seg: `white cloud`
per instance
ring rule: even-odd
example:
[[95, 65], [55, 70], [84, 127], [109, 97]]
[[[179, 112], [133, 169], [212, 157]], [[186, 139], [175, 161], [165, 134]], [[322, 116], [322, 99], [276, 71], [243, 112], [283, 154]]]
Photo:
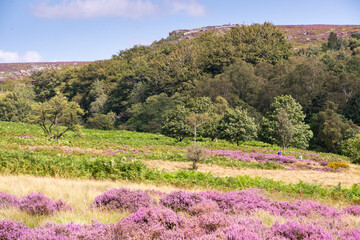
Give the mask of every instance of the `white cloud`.
[[152, 0], [62, 0], [60, 3], [52, 4], [47, 0], [43, 0], [32, 6], [33, 13], [37, 18], [56, 19], [85, 19], [107, 17], [122, 17], [132, 19], [138, 19], [145, 16], [153, 16], [162, 12], [166, 12], [172, 14], [185, 14], [194, 17], [202, 17], [206, 16], [206, 6], [195, 0], [162, 0], [161, 2]]
[[38, 52], [34, 51], [28, 51], [28, 53], [27, 51], [23, 57], [22, 57], [24, 62], [40, 62], [42, 58], [41, 56]]
[[18, 54], [19, 53], [13, 52], [5, 52], [1, 50], [0, 51], [0, 62], [2, 63], [15, 62], [19, 61], [20, 57]]
[[22, 56], [20, 55], [16, 52], [8, 52], [0, 50], [0, 63], [5, 63], [24, 62], [37, 62], [41, 61], [42, 57], [41, 56], [38, 52], [34, 51], [28, 51], [23, 55]]
[[205, 5], [201, 4], [195, 0], [166, 0], [166, 2], [170, 8], [170, 12], [171, 14], [184, 13], [190, 16], [195, 17], [205, 17], [207, 16], [206, 9]]
[[133, 19], [137, 19], [148, 15], [152, 15], [156, 12], [158, 7], [152, 3], [148, 0], [72, 0], [68, 1], [64, 0], [58, 4], [50, 5], [44, 2], [37, 4], [33, 6], [33, 11], [34, 15], [40, 18], [55, 19], [84, 19], [104, 17], [111, 17], [118, 16]]

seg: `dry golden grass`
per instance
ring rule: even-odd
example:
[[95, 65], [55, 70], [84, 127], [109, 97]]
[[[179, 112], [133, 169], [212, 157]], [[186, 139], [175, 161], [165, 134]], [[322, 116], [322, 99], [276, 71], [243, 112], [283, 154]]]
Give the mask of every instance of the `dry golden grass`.
[[[151, 184], [137, 183], [131, 183], [123, 181], [107, 181], [81, 180], [65, 179], [45, 177], [23, 176], [0, 176], [0, 191], [6, 192], [21, 197], [32, 192], [42, 192], [47, 196], [54, 200], [62, 199], [68, 203], [73, 208], [73, 212], [61, 212], [51, 216], [42, 216], [38, 217], [29, 215], [17, 209], [0, 209], [0, 219], [10, 219], [23, 222], [27, 225], [32, 227], [42, 225], [48, 222], [54, 222], [59, 224], [73, 222], [79, 224], [90, 224], [93, 219], [101, 222], [112, 223], [118, 222], [122, 217], [129, 214], [125, 212], [109, 211], [102, 211], [89, 208], [95, 197], [112, 188], [126, 188], [136, 190], [155, 190], [167, 193], [179, 189], [171, 186], [161, 185], [156, 186]], [[182, 189], [188, 191], [196, 191], [202, 189]]]
[[[283, 170], [251, 169], [240, 169], [233, 167], [228, 167], [203, 164], [198, 164], [198, 171], [207, 172], [211, 172], [212, 175], [221, 177], [228, 176], [242, 176], [247, 175], [253, 177], [262, 177], [272, 179], [278, 181], [282, 181], [286, 183], [297, 183], [300, 181], [311, 183], [326, 185], [338, 185], [340, 182], [342, 186], [351, 186], [354, 184], [360, 184], [360, 167], [356, 165], [351, 164], [349, 170], [337, 173], [329, 172], [323, 172], [307, 170], [297, 170], [293, 171]], [[144, 161], [149, 167], [156, 168], [167, 171], [174, 171], [187, 169], [191, 169], [193, 163], [189, 162], [176, 162], [157, 160], [150, 161]]]

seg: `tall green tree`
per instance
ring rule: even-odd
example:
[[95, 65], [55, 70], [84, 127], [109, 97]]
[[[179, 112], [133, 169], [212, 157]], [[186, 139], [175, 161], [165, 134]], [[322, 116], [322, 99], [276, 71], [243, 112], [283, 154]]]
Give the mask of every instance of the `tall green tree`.
[[224, 114], [227, 109], [228, 109], [229, 105], [227, 101], [223, 97], [219, 96], [217, 96], [214, 102], [211, 107], [209, 114], [209, 121], [202, 126], [201, 129], [202, 136], [210, 138], [212, 141], [219, 138], [220, 137], [219, 126], [220, 121]]
[[165, 120], [164, 116], [166, 112], [174, 108], [178, 104], [182, 102], [180, 95], [176, 93], [173, 97], [169, 97], [164, 93], [148, 97], [144, 103], [140, 103], [134, 104], [132, 106], [128, 111], [130, 116], [131, 116], [127, 122], [127, 129], [134, 130], [144, 132], [160, 132], [161, 128], [164, 124]]
[[342, 148], [342, 153], [345, 155], [350, 157], [354, 163], [360, 164], [360, 134], [357, 134], [357, 135], [353, 137], [348, 139], [343, 143]]
[[223, 138], [228, 140], [232, 142], [236, 142], [238, 147], [240, 141], [248, 141], [256, 139], [258, 130], [258, 125], [255, 123], [255, 119], [249, 116], [246, 110], [239, 108], [233, 109], [227, 109], [219, 124], [219, 130]]
[[181, 142], [184, 138], [191, 135], [192, 131], [192, 129], [187, 120], [188, 114], [189, 116], [189, 110], [182, 104], [178, 104], [180, 105], [177, 105], [172, 109], [165, 113], [165, 119], [164, 123], [162, 127], [162, 133], [167, 136], [172, 137], [176, 139]]
[[262, 62], [268, 62], [274, 64], [282, 62], [288, 59], [291, 55], [291, 45], [285, 38], [281, 31], [274, 25], [270, 23], [265, 23], [263, 24], [255, 24], [248, 26], [236, 27], [231, 30], [228, 35], [231, 40], [236, 48], [237, 54], [245, 61], [250, 63], [255, 64]]
[[194, 98], [190, 100], [188, 108], [190, 113], [186, 118], [193, 130], [194, 137], [194, 141], [196, 144], [197, 135], [197, 131], [199, 127], [210, 121], [210, 119], [209, 114], [211, 109], [212, 103], [210, 98], [206, 97], [201, 97], [197, 98]]
[[48, 137], [54, 139], [58, 140], [68, 131], [79, 132], [80, 126], [78, 123], [79, 117], [85, 113], [83, 111], [77, 103], [68, 101], [67, 98], [62, 95], [58, 95], [43, 103], [37, 103], [32, 106], [32, 111], [29, 117], [29, 122], [35, 124], [39, 125]]
[[301, 105], [294, 100], [290, 95], [285, 95], [283, 96], [275, 97], [274, 101], [271, 105], [267, 120], [265, 120], [264, 129], [262, 130], [267, 133], [262, 135], [268, 136], [266, 140], [272, 143], [276, 143], [284, 147], [288, 147], [307, 148], [309, 144], [309, 141], [313, 135], [312, 131], [311, 131], [309, 126], [304, 123], [305, 115], [302, 111]]
[[325, 110], [318, 113], [314, 116], [312, 122], [311, 126], [311, 130], [314, 132], [313, 147], [324, 151], [336, 153], [341, 153], [341, 143], [349, 137], [351, 130], [356, 127], [352, 122], [347, 120], [342, 116], [337, 113], [337, 107], [334, 103], [329, 101], [326, 104]]
[[4, 99], [0, 100], [0, 120], [5, 121], [20, 122], [25, 121], [27, 117], [31, 110], [31, 105], [34, 101], [35, 95], [32, 87], [26, 86], [17, 86], [14, 91], [6, 95]]
[[336, 33], [332, 32], [331, 32], [328, 38], [327, 44], [325, 46], [328, 48], [326, 49], [333, 50], [340, 50], [341, 46], [344, 44], [342, 40], [338, 38]]

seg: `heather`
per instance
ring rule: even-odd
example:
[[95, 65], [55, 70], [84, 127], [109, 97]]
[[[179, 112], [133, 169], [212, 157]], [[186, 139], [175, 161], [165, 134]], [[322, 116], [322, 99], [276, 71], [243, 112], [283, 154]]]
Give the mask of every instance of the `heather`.
[[12, 207], [14, 208], [18, 208], [22, 211], [26, 212], [27, 214], [40, 216], [41, 215], [51, 215], [59, 211], [70, 211], [72, 210], [71, 206], [67, 205], [63, 200], [53, 201], [42, 193], [41, 192], [37, 193], [31, 193], [21, 198], [21, 199], [14, 195], [9, 194], [4, 192], [0, 192], [0, 208], [8, 208]]
[[20, 201], [19, 208], [23, 211], [31, 215], [50, 215], [56, 213], [54, 212], [63, 211], [67, 211], [65, 210], [71, 211], [71, 207], [66, 204], [63, 200], [53, 201], [49, 198], [40, 192], [38, 193], [31, 193], [23, 197]]
[[[33, 228], [28, 227], [20, 222], [5, 220], [0, 220], [0, 238], [5, 240], [10, 239], [285, 239], [345, 239], [358, 239], [360, 231], [358, 223], [354, 225], [348, 217], [358, 213], [348, 213], [355, 206], [347, 206], [341, 209], [307, 200], [285, 201], [278, 201], [270, 199], [264, 192], [258, 189], [247, 189], [247, 190], [227, 192], [208, 191], [196, 192], [174, 191], [168, 194], [163, 194], [158, 205], [140, 207], [129, 215], [122, 218], [116, 223], [111, 224], [94, 221], [90, 224], [81, 225], [72, 223], [64, 224], [49, 223]], [[135, 193], [139, 194], [142, 191], [131, 191], [127, 189], [110, 189], [106, 193], [117, 190], [128, 196]], [[265, 212], [273, 220], [269, 222], [263, 217]], [[148, 194], [144, 190], [142, 194]], [[151, 198], [155, 195], [147, 195]], [[106, 211], [105, 207], [102, 211]]]
[[92, 207], [96, 208], [112, 210], [120, 210], [132, 212], [136, 212], [139, 208], [144, 207], [149, 207], [155, 204], [155, 201], [151, 198], [149, 194], [141, 191], [133, 191], [126, 189], [123, 188], [119, 189], [112, 189], [106, 192], [101, 195], [97, 196], [92, 204]]
[[0, 208], [18, 207], [19, 205], [20, 200], [17, 196], [0, 191]]

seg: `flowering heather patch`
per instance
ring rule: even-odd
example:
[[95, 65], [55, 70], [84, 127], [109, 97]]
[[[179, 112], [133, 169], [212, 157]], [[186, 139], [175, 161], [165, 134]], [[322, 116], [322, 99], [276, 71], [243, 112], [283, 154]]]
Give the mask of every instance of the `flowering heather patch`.
[[269, 212], [272, 214], [287, 217], [293, 217], [300, 216], [309, 217], [314, 214], [326, 217], [336, 217], [341, 215], [341, 212], [331, 207], [309, 200], [302, 200], [290, 202], [273, 201], [264, 195], [262, 191], [258, 189], [245, 189], [247, 190], [229, 192], [223, 193], [214, 191], [210, 191], [194, 193], [189, 193], [181, 191], [174, 191], [160, 200], [161, 204], [176, 211], [186, 211], [193, 215], [198, 215], [202, 213], [207, 213], [213, 211], [220, 211], [229, 214], [243, 213], [250, 214], [256, 211], [261, 210]]
[[287, 168], [285, 169], [291, 170], [302, 169], [307, 170], [305, 169], [320, 171], [325, 171], [336, 172], [340, 169], [336, 169], [326, 166], [329, 164], [323, 159], [318, 157], [313, 154], [307, 154], [312, 158], [308, 160], [306, 159], [300, 159], [293, 157], [294, 153], [291, 155], [279, 155], [276, 153], [265, 153], [251, 152], [249, 153], [240, 151], [230, 150], [215, 150], [207, 149], [206, 152], [210, 155], [221, 156], [232, 159], [245, 162], [252, 162], [265, 163], [272, 162], [277, 163]]
[[116, 209], [128, 211], [132, 212], [136, 212], [139, 208], [144, 207], [149, 207], [157, 203], [150, 197], [150, 195], [142, 191], [133, 191], [126, 189], [122, 188], [120, 189], [112, 189], [106, 192], [101, 195], [97, 196], [92, 204], [92, 207], [115, 210]]
[[20, 200], [17, 196], [13, 195], [3, 192], [0, 191], [0, 208], [18, 207], [19, 205]]
[[184, 221], [184, 219], [171, 210], [166, 208], [158, 208], [153, 207], [149, 208], [140, 208], [137, 212], [133, 214], [128, 217], [122, 219], [119, 223], [114, 226], [114, 239], [178, 239], [182, 239], [183, 233], [179, 230]]
[[21, 223], [8, 220], [0, 221], [0, 240], [28, 240], [32, 239], [41, 240], [74, 240], [72, 239], [100, 240], [111, 239], [112, 235], [112, 226], [109, 224], [104, 224], [95, 222], [94, 224], [88, 225], [67, 224], [63, 225], [51, 224], [47, 224], [41, 227], [37, 228], [30, 228], [26, 226]]
[[343, 210], [343, 212], [348, 214], [356, 216], [360, 216], [360, 205], [352, 205], [345, 207]]
[[[153, 192], [155, 196], [163, 195], [158, 206], [145, 191], [133, 191], [125, 189], [112, 189], [97, 197], [98, 201], [94, 201], [93, 205], [98, 206], [108, 199], [109, 209], [115, 208], [134, 212], [127, 217], [123, 217], [117, 224], [107, 224], [96, 222], [90, 225], [83, 225], [71, 224], [59, 225], [49, 223], [37, 228], [30, 228], [22, 224], [9, 220], [0, 220], [0, 239], [4, 240], [13, 239], [27, 240], [32, 239], [50, 240], [95, 239], [99, 240], [108, 239], [224, 239], [244, 240], [251, 239], [295, 239], [317, 239], [358, 240], [360, 235], [360, 229], [355, 226], [351, 219], [346, 219], [351, 215], [359, 216], [359, 205], [348, 206], [340, 210], [315, 202], [307, 200], [289, 202], [285, 201], [274, 201], [268, 198], [261, 190], [251, 189], [223, 193], [214, 191], [191, 193], [180, 191], [175, 191], [169, 194], [160, 194]], [[281, 223], [265, 224], [257, 214], [252, 214], [257, 211], [269, 213], [270, 217], [279, 216]], [[63, 209], [67, 205], [59, 201], [51, 205], [55, 209]], [[34, 198], [46, 203], [52, 201], [42, 195]], [[29, 196], [41, 194], [30, 194], [22, 199], [29, 198]], [[119, 202], [125, 204], [118, 207]], [[48, 211], [41, 208], [41, 212]]]
[[54, 202], [49, 198], [40, 192], [38, 193], [31, 193], [23, 197], [20, 202], [19, 206], [20, 210], [27, 212], [28, 214], [35, 215], [50, 215], [58, 211], [62, 211], [66, 210], [71, 211], [71, 207], [61, 200]]
[[301, 239], [326, 240], [330, 240], [335, 239], [331, 234], [324, 231], [321, 227], [313, 225], [314, 224], [303, 224], [295, 221], [291, 221], [284, 224], [275, 223], [272, 227], [272, 232], [273, 232], [275, 236], [284, 237], [285, 239], [289, 239], [294, 240]]
[[19, 222], [17, 222], [10, 220], [0, 220], [0, 239], [3, 240], [18, 240], [23, 234], [25, 232], [29, 231], [31, 228], [28, 227]]
[[160, 200], [160, 203], [166, 207], [172, 208], [173, 210], [178, 211], [188, 210], [190, 208], [194, 205], [204, 200], [199, 194], [180, 191], [174, 191], [164, 197]]

